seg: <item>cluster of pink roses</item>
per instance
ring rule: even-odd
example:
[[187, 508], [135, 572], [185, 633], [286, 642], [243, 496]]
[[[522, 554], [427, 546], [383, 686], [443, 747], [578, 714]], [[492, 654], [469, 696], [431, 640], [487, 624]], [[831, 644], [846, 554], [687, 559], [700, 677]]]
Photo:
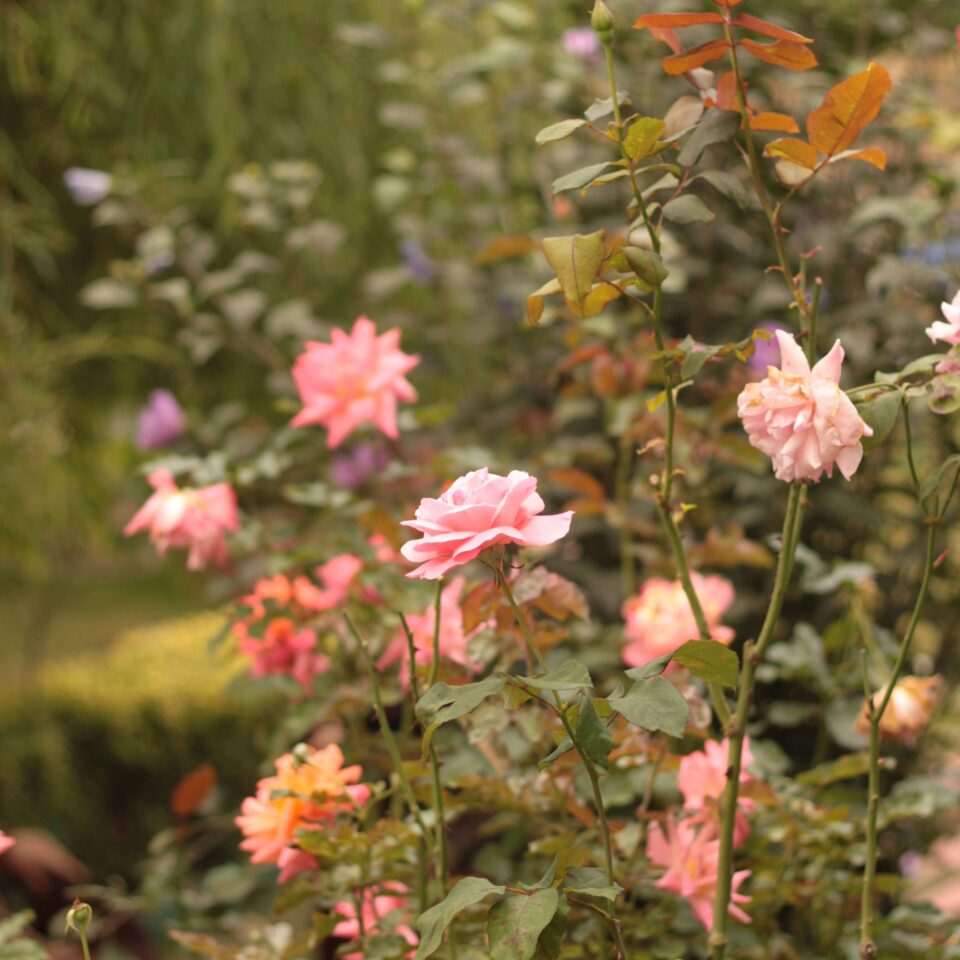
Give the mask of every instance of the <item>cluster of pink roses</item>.
[[[362, 893], [360, 918], [352, 901], [341, 901], [334, 906], [333, 912], [344, 918], [331, 930], [334, 937], [350, 942], [359, 940], [362, 935], [392, 933], [401, 937], [415, 949], [420, 940], [409, 924], [408, 889], [400, 883], [386, 882], [375, 888], [365, 888]], [[342, 954], [340, 960], [363, 960], [365, 955], [359, 951]], [[405, 956], [413, 956], [414, 950], [410, 950]], [[388, 925], [383, 922], [389, 918], [393, 921]]]
[[[669, 813], [664, 827], [655, 822], [650, 825], [647, 841], [647, 856], [653, 864], [666, 869], [655, 885], [685, 898], [695, 914], [709, 931], [713, 925], [713, 905], [718, 875], [720, 802], [726, 782], [730, 742], [707, 741], [702, 752], [695, 752], [681, 758], [678, 784], [684, 800], [682, 810]], [[739, 905], [749, 903], [750, 898], [738, 891], [752, 871], [742, 870], [733, 873], [732, 893], [729, 914], [744, 923], [750, 923], [750, 918]], [[749, 837], [750, 827], [746, 815], [753, 811], [755, 802], [745, 797], [739, 797], [734, 842], [738, 847]], [[740, 777], [741, 784], [749, 783], [752, 779], [745, 769], [752, 761], [748, 738], [744, 738], [743, 765]]]

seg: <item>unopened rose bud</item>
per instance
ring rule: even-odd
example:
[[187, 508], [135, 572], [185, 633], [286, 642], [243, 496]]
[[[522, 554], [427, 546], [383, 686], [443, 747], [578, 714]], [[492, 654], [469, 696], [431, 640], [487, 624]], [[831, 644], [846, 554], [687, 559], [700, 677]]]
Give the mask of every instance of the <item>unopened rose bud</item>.
[[92, 920], [93, 914], [90, 904], [75, 900], [66, 917], [66, 927], [75, 931], [83, 937]]
[[311, 757], [311, 751], [309, 746], [304, 743], [298, 743], [291, 751], [295, 764], [299, 766], [309, 762]]
[[602, 0], [596, 0], [591, 16], [591, 25], [596, 33], [601, 43], [608, 47], [612, 42], [614, 19], [612, 13]]

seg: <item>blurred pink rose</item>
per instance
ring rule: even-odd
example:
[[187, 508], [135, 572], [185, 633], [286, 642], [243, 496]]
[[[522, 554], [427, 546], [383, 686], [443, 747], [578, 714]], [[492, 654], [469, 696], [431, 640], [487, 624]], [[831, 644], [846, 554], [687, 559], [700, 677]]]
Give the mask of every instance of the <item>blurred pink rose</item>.
[[[703, 751], [697, 751], [682, 757], [680, 763], [678, 785], [684, 800], [684, 809], [694, 815], [692, 822], [701, 823], [710, 836], [716, 836], [719, 823], [720, 804], [727, 782], [727, 771], [729, 764], [729, 738], [720, 742], [709, 740], [705, 742]], [[745, 815], [755, 810], [755, 801], [738, 794], [738, 804], [734, 833], [734, 846], [740, 846], [750, 835], [750, 825]], [[745, 736], [741, 761], [740, 786], [750, 783], [753, 779], [746, 769], [753, 761], [748, 738]]]
[[[480, 665], [470, 661], [467, 655], [467, 646], [472, 636], [491, 624], [485, 622], [468, 634], [464, 632], [463, 617], [460, 603], [464, 585], [464, 578], [456, 577], [441, 592], [439, 647], [441, 657], [460, 665], [471, 671], [479, 669]], [[435, 623], [435, 606], [431, 602], [421, 614], [407, 617], [407, 622], [413, 636], [416, 664], [430, 664], [433, 660], [433, 643]], [[404, 689], [409, 688], [410, 676], [409, 648], [405, 633], [401, 628], [378, 662], [378, 668], [383, 670], [397, 662], [401, 662], [400, 681]]]
[[313, 678], [327, 671], [330, 665], [328, 657], [316, 652], [317, 637], [313, 630], [305, 628], [298, 630], [292, 619], [281, 617], [269, 621], [260, 638], [248, 632], [238, 642], [239, 650], [252, 658], [251, 675], [257, 677], [276, 675], [288, 675], [305, 690], [309, 691], [313, 685]]
[[588, 62], [593, 62], [599, 58], [602, 48], [596, 33], [591, 26], [567, 29], [563, 34], [562, 39], [564, 51], [572, 56], [579, 57]]
[[[364, 888], [361, 903], [362, 931], [364, 935], [391, 933], [401, 936], [414, 948], [420, 941], [408, 922], [396, 922], [384, 929], [383, 920], [394, 911], [401, 912], [401, 916], [408, 916], [407, 899], [407, 888], [400, 883], [386, 882], [375, 888]], [[332, 929], [332, 936], [348, 941], [360, 940], [361, 925], [358, 921], [355, 904], [350, 900], [337, 903], [332, 911], [344, 918]], [[342, 960], [363, 960], [364, 954], [358, 951], [340, 955]], [[411, 950], [405, 956], [412, 956], [415, 951]]]
[[[628, 642], [622, 651], [622, 659], [629, 667], [636, 667], [673, 651], [687, 641], [698, 639], [700, 633], [681, 581], [652, 578], [645, 582], [638, 594], [627, 599], [623, 606], [623, 616], [626, 622], [625, 633]], [[728, 580], [715, 575], [703, 576], [693, 570], [691, 579], [705, 616], [713, 639], [728, 645], [735, 636], [733, 629], [720, 623], [721, 617], [734, 600], [734, 587]]]
[[[882, 737], [901, 741], [909, 747], [914, 745], [931, 720], [932, 714], [940, 699], [942, 690], [942, 677], [937, 674], [928, 677], [904, 676], [897, 681], [880, 723], [880, 733]], [[855, 723], [855, 729], [866, 734], [869, 730], [869, 720], [865, 701]], [[873, 706], [877, 708], [886, 692], [885, 686], [872, 695]]]
[[227, 482], [201, 488], [178, 488], [171, 473], [166, 470], [157, 470], [147, 478], [155, 491], [125, 527], [124, 534], [130, 536], [142, 531], [149, 531], [151, 540], [162, 556], [171, 548], [189, 550], [187, 565], [190, 570], [202, 569], [211, 562], [222, 566], [228, 559], [225, 534], [239, 530], [239, 519], [235, 494]]
[[15, 839], [9, 836], [2, 831], [0, 831], [0, 854], [2, 854], [11, 848], [16, 843]]
[[[656, 883], [657, 887], [679, 894], [687, 900], [695, 914], [708, 930], [712, 932], [714, 898], [718, 872], [719, 840], [709, 838], [706, 833], [687, 820], [676, 820], [672, 818], [666, 821], [666, 835], [660, 824], [655, 822], [650, 825], [647, 841], [647, 856], [654, 865], [666, 868], [666, 872]], [[750, 903], [750, 898], [738, 892], [738, 887], [751, 875], [749, 869], [733, 873], [729, 914], [744, 923], [751, 923], [750, 918], [737, 904]]]
[[556, 542], [568, 533], [573, 511], [543, 517], [544, 502], [536, 492], [537, 479], [522, 471], [511, 471], [507, 477], [489, 473], [486, 467], [459, 477], [438, 499], [424, 498], [417, 509], [414, 520], [403, 521], [402, 525], [411, 527], [423, 534], [423, 538], [405, 543], [400, 551], [407, 560], [421, 565], [406, 575], [411, 578], [438, 579], [450, 570], [474, 559], [492, 545], [512, 543], [522, 546], [543, 546]]
[[306, 351], [297, 358], [292, 371], [304, 408], [292, 421], [294, 427], [317, 423], [328, 430], [327, 446], [334, 449], [362, 424], [372, 423], [389, 438], [397, 438], [397, 403], [416, 401], [417, 393], [404, 375], [419, 363], [419, 356], [404, 354], [399, 348], [400, 331], [397, 327], [378, 336], [373, 321], [361, 316], [355, 322], [350, 335], [339, 329], [332, 330], [331, 343], [306, 342]]
[[938, 320], [924, 330], [933, 342], [942, 341], [952, 345], [960, 344], [960, 290], [950, 303], [942, 302], [941, 309], [946, 322]]
[[787, 482], [807, 480], [819, 481], [824, 471], [830, 478], [835, 463], [847, 480], [856, 472], [862, 458], [861, 438], [872, 436], [872, 429], [863, 421], [852, 402], [839, 387], [843, 351], [840, 341], [811, 370], [806, 357], [791, 335], [783, 331], [776, 331], [782, 358], [781, 368], [769, 367], [767, 377], [760, 382], [748, 384], [738, 397], [738, 410], [751, 444], [772, 458], [776, 477]]

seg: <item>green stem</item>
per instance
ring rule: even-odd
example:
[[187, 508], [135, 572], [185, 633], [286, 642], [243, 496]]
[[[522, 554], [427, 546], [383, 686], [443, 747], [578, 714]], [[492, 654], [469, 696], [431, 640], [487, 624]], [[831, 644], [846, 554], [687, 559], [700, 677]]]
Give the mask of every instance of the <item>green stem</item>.
[[[600, 823], [604, 850], [605, 868], [608, 881], [612, 884], [614, 880], [612, 841], [610, 829], [599, 783], [599, 777], [594, 763], [578, 740], [567, 716], [565, 707], [557, 691], [553, 691], [554, 710], [560, 719], [566, 733], [578, 754], [591, 783], [595, 803]], [[535, 654], [543, 672], [547, 672], [546, 664], [537, 648], [527, 621], [516, 602], [508, 583], [500, 568], [493, 568], [500, 586], [508, 600], [528, 646]]]
[[[443, 580], [438, 580], [434, 606], [434, 612], [435, 616], [432, 649], [433, 649], [433, 657], [430, 668], [429, 675], [429, 686], [432, 687], [436, 682], [439, 668], [440, 652], [440, 636], [442, 594]], [[413, 662], [411, 662], [411, 671], [413, 668]]]
[[735, 713], [728, 731], [729, 753], [727, 779], [721, 803], [720, 845], [714, 910], [713, 931], [710, 937], [710, 960], [724, 960], [727, 943], [726, 933], [729, 905], [732, 892], [734, 833], [738, 802], [744, 738], [752, 696], [756, 668], [773, 636], [784, 601], [793, 565], [793, 557], [799, 538], [797, 532], [802, 516], [802, 486], [794, 484], [790, 488], [781, 539], [781, 546], [770, 603], [756, 642], [745, 643]]
[[83, 954], [84, 960], [91, 960], [91, 955], [85, 930], [78, 930], [80, 940]]
[[636, 567], [628, 521], [628, 513], [630, 498], [630, 482], [634, 453], [634, 445], [627, 430], [621, 438], [619, 446], [616, 481], [615, 497], [618, 508], [620, 525], [619, 534], [621, 575], [623, 592], [625, 597], [631, 596], [635, 590]]

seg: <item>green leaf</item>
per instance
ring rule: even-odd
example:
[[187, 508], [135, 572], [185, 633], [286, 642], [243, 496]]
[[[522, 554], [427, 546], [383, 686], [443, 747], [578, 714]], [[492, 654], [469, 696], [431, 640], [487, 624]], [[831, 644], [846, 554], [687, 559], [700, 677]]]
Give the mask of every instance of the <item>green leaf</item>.
[[585, 896], [601, 898], [613, 903], [624, 889], [615, 883], [611, 884], [607, 879], [605, 871], [595, 867], [578, 867], [568, 871], [562, 887], [567, 892]]
[[865, 775], [869, 769], [869, 754], [865, 751], [842, 756], [836, 760], [821, 765], [798, 774], [796, 778], [798, 782], [815, 786], [822, 787], [832, 783]]
[[89, 284], [80, 291], [80, 300], [87, 307], [100, 310], [124, 308], [136, 305], [139, 301], [139, 294], [136, 287], [126, 281], [112, 278], [102, 278]]
[[563, 139], [569, 136], [578, 129], [586, 124], [586, 120], [582, 119], [566, 119], [548, 126], [539, 131], [536, 135], [535, 141], [538, 146]]
[[562, 949], [568, 911], [568, 905], [566, 899], [561, 899], [556, 912], [553, 918], [541, 934], [532, 960], [558, 960]]
[[549, 238], [543, 240], [543, 252], [548, 262], [553, 269], [566, 299], [577, 308], [581, 310], [593, 287], [593, 283], [599, 271], [605, 255], [603, 230], [591, 234]]
[[943, 479], [946, 473], [954, 466], [960, 464], [960, 454], [956, 454], [949, 457], [932, 473], [925, 478], [920, 487], [920, 498], [925, 499], [936, 491]]
[[[588, 121], [593, 122], [613, 112], [613, 98], [597, 99], [585, 112], [585, 116]], [[630, 103], [629, 94], [624, 91], [617, 91], [617, 101], [621, 105]]]
[[609, 705], [629, 722], [649, 731], [661, 730], [671, 736], [679, 738], [683, 736], [689, 713], [689, 705], [677, 689], [667, 680], [661, 676], [637, 682], [624, 697], [608, 699]]
[[582, 663], [572, 660], [567, 660], [558, 667], [539, 677], [521, 677], [515, 678], [526, 686], [537, 690], [568, 691], [592, 687], [592, 682], [588, 669]]
[[857, 409], [863, 419], [873, 431], [873, 436], [863, 438], [862, 445], [865, 453], [882, 443], [891, 433], [897, 422], [901, 407], [901, 397], [899, 390], [889, 390], [872, 397], [864, 402], [857, 404]]
[[694, 640], [684, 643], [673, 655], [673, 662], [688, 669], [695, 676], [711, 684], [717, 684], [736, 689], [739, 670], [739, 663], [736, 653], [723, 644], [713, 640]]
[[695, 222], [711, 222], [716, 216], [700, 198], [692, 194], [686, 194], [675, 198], [666, 203], [663, 208], [663, 213], [665, 217], [675, 223], [684, 224]]
[[493, 674], [478, 682], [452, 686], [444, 682], [437, 683], [427, 691], [416, 705], [415, 712], [425, 727], [422, 741], [423, 751], [426, 756], [434, 731], [443, 724], [468, 714], [478, 707], [486, 698], [501, 692], [506, 683], [506, 677], [501, 674]]
[[669, 272], [664, 265], [660, 255], [650, 250], [632, 246], [622, 247], [622, 253], [633, 272], [646, 284], [651, 288], [660, 286], [668, 276]]
[[444, 932], [458, 913], [467, 908], [476, 905], [490, 895], [503, 895], [505, 888], [491, 883], [486, 879], [478, 877], [465, 877], [458, 881], [446, 898], [420, 915], [415, 924], [422, 937], [413, 960], [421, 960], [432, 955], [441, 945]]
[[697, 179], [702, 179], [706, 181], [725, 197], [738, 205], [741, 209], [745, 209], [749, 204], [750, 195], [738, 177], [732, 174], [722, 171], [708, 170], [698, 175]]
[[491, 960], [533, 960], [540, 936], [554, 918], [560, 901], [560, 895], [555, 888], [550, 887], [527, 895], [520, 894], [508, 897], [494, 905], [490, 911], [487, 922], [487, 933], [489, 941]]
[[670, 662], [673, 656], [673, 652], [665, 654], [638, 667], [629, 669], [625, 671], [626, 676], [637, 681], [648, 679], [662, 674]]
[[608, 161], [578, 169], [553, 181], [552, 190], [554, 195], [569, 190], [583, 188], [605, 171], [611, 165]]
[[928, 405], [931, 412], [940, 415], [944, 415], [956, 412], [960, 407], [960, 375], [954, 374], [944, 374], [937, 377], [927, 386], [928, 394]]
[[31, 911], [27, 910], [15, 913], [0, 922], [0, 960], [48, 960], [49, 954], [40, 941], [20, 935], [34, 920], [36, 915]]
[[609, 754], [613, 746], [613, 740], [611, 732], [607, 726], [599, 716], [591, 700], [588, 696], [580, 710], [576, 732], [576, 739], [593, 762], [605, 770], [609, 768]]
[[624, 138], [624, 148], [631, 160], [640, 160], [656, 152], [656, 148], [665, 130], [664, 121], [650, 117], [641, 117], [632, 123], [628, 129]]
[[737, 112], [720, 110], [709, 110], [700, 124], [696, 127], [679, 154], [678, 163], [682, 166], [689, 167], [694, 165], [708, 146], [732, 139], [739, 132], [740, 118]]

